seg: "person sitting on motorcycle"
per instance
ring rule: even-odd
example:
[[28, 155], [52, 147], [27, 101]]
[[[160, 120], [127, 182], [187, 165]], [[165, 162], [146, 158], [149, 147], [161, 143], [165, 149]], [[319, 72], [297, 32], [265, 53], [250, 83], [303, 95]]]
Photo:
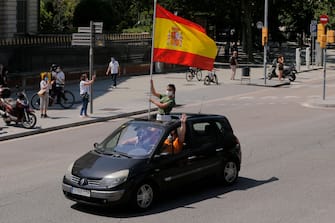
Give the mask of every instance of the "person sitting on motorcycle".
[[284, 65], [284, 59], [283, 55], [278, 55], [277, 59], [277, 63], [278, 77], [279, 81], [281, 81], [283, 77]]

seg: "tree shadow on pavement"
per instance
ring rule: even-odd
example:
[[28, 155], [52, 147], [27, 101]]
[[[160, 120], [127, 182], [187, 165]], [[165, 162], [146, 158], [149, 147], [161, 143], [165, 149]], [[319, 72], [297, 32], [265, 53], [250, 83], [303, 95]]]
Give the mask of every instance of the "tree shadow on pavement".
[[236, 191], [243, 191], [280, 180], [276, 177], [272, 177], [266, 180], [257, 180], [243, 177], [239, 177], [237, 182], [230, 186], [224, 186], [220, 183], [216, 181], [211, 181], [205, 180], [190, 184], [181, 188], [175, 189], [165, 193], [159, 197], [159, 201], [154, 204], [153, 208], [145, 212], [139, 212], [131, 209], [127, 209], [127, 206], [123, 207], [110, 207], [112, 208], [104, 207], [105, 208], [76, 204], [70, 207], [78, 211], [106, 217], [121, 218], [130, 218], [156, 214], [179, 208], [196, 208], [191, 205], [208, 199], [224, 199], [226, 195], [227, 197], [229, 192]]

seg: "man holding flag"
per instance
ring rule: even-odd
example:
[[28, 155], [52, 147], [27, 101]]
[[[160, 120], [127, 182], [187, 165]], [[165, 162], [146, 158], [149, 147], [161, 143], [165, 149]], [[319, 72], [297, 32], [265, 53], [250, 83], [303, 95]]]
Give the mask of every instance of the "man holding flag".
[[[162, 7], [154, 1], [153, 33], [151, 60], [150, 74], [151, 80], [151, 89], [153, 89], [152, 73], [153, 71], [153, 62], [161, 62], [173, 64], [177, 64], [212, 71], [214, 66], [214, 62], [217, 54], [217, 47], [215, 42], [207, 36], [204, 28], [197, 24], [183, 18], [175, 15]], [[150, 117], [150, 106], [152, 102], [162, 110], [162, 105], [166, 105], [166, 103], [159, 103], [151, 99], [152, 92], [150, 92], [149, 101], [149, 113], [148, 117]], [[168, 114], [172, 109], [169, 108]]]

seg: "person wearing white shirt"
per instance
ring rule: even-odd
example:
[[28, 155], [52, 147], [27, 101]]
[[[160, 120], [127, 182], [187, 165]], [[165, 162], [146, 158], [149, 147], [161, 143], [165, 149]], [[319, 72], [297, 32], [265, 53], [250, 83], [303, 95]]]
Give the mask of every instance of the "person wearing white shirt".
[[90, 87], [94, 82], [97, 76], [93, 75], [91, 80], [88, 79], [87, 74], [82, 74], [80, 80], [79, 89], [80, 87], [80, 96], [82, 99], [82, 107], [80, 111], [80, 117], [85, 118], [85, 117], [89, 117], [87, 114], [87, 107], [89, 102], [90, 94]]
[[120, 76], [120, 67], [118, 61], [113, 57], [111, 57], [111, 60], [108, 66], [106, 73], [107, 77], [110, 74], [114, 83], [113, 82], [113, 87], [115, 88], [117, 84], [116, 80], [117, 76]]

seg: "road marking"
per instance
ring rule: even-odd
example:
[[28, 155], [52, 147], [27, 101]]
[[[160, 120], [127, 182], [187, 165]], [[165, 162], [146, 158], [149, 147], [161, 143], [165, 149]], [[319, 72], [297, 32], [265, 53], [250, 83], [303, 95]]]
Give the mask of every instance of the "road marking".
[[298, 96], [285, 96], [284, 99], [297, 99], [301, 97]]

